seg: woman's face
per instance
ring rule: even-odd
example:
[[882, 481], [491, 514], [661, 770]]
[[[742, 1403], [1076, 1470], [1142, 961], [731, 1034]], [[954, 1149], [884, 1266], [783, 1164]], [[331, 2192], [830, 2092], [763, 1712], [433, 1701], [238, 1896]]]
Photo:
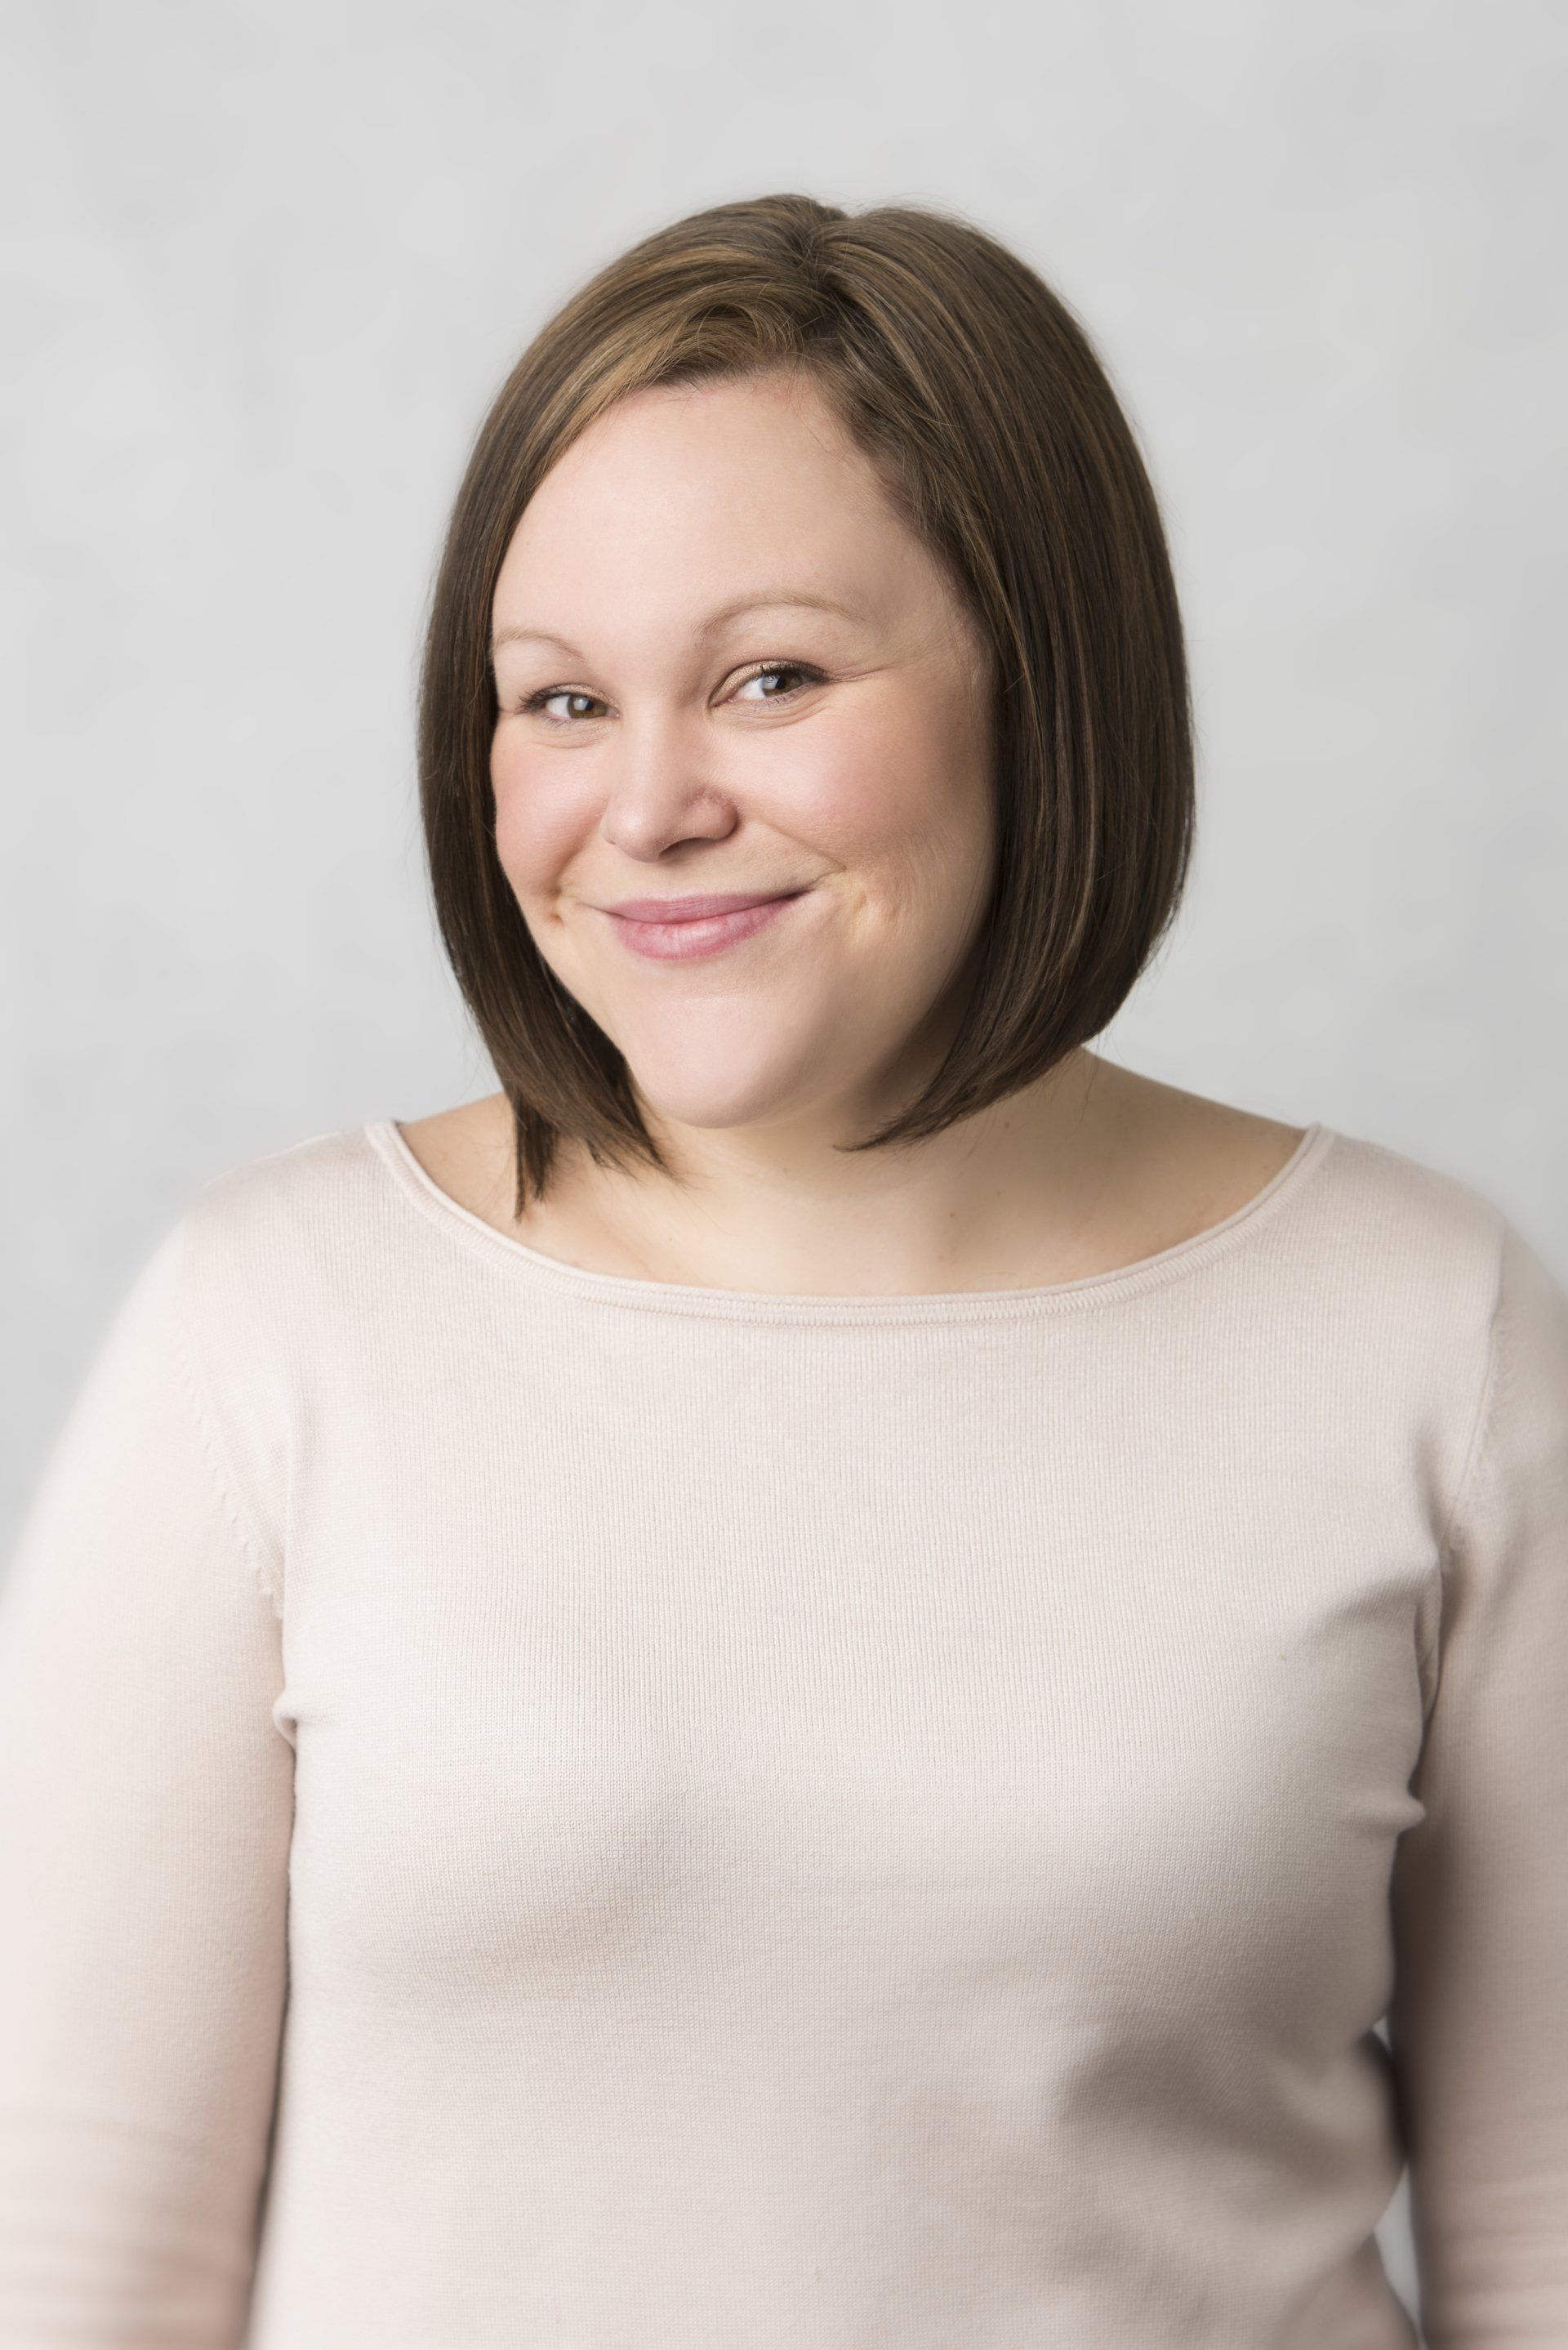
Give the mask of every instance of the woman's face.
[[[526, 508], [502, 565], [493, 609], [499, 716], [491, 756], [498, 856], [542, 957], [625, 1055], [637, 1092], [659, 1119], [701, 1128], [786, 1124], [827, 1129], [892, 1108], [945, 1035], [953, 989], [987, 901], [994, 857], [989, 652], [929, 554], [900, 521], [806, 376], [771, 375], [637, 392], [597, 421], [546, 474]], [[708, 894], [784, 898], [756, 913], [708, 922], [649, 923], [613, 910], [637, 899], [639, 916]]]

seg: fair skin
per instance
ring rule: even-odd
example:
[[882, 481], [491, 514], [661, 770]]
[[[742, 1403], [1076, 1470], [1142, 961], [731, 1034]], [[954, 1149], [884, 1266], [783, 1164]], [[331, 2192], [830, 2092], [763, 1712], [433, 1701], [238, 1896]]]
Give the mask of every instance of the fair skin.
[[[836, 1149], [912, 1097], [950, 1037], [993, 869], [989, 654], [941, 567], [901, 521], [806, 376], [775, 374], [634, 393], [589, 427], [539, 484], [509, 546], [493, 598], [493, 656], [499, 711], [492, 754], [497, 854], [542, 957], [626, 1056], [645, 1120], [676, 1174], [598, 1169], [576, 1145], [563, 1148], [547, 1197], [514, 1218], [510, 1108], [503, 1093], [401, 1126], [406, 1141], [439, 1187], [502, 1231], [567, 1263], [641, 1279], [777, 1294], [894, 1295], [1047, 1284], [1115, 1269], [1193, 1236], [1245, 1204], [1291, 1157], [1303, 1130], [1143, 1077], [1083, 1048], [1023, 1092], [919, 1143], [851, 1155]], [[605, 910], [622, 899], [729, 891], [798, 892], [761, 931], [709, 954], [659, 961], [631, 950], [629, 927]]]

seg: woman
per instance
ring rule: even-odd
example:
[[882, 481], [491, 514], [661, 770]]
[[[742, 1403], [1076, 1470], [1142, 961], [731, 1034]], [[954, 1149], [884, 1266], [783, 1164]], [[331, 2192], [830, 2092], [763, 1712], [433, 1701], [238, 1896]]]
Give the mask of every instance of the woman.
[[1408, 2156], [1428, 2332], [1441, 2345], [1568, 2340], [1568, 1295], [1496, 1206], [1459, 1180], [1317, 1122], [1296, 1128], [1136, 1076], [1089, 1051], [1168, 930], [1191, 852], [1192, 762], [1182, 639], [1160, 523], [1131, 433], [1081, 328], [1023, 263], [957, 218], [781, 196], [717, 207], [654, 234], [594, 279], [535, 338], [485, 421], [457, 500], [431, 617], [420, 719], [423, 812], [441, 930], [501, 1087], [462, 1108], [321, 1135], [203, 1185], [140, 1275], [51, 1461], [4, 1596], [3, 2343], [140, 2341], [275, 2350], [1390, 2350], [1416, 2340], [1373, 2236]]

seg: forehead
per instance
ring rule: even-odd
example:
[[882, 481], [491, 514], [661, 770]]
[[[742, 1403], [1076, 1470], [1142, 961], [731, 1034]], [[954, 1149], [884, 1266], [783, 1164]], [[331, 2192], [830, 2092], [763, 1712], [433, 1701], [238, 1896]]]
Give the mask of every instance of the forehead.
[[543, 591], [569, 601], [636, 592], [666, 595], [689, 583], [714, 595], [749, 580], [793, 581], [848, 601], [887, 594], [926, 553], [894, 512], [868, 460], [841, 428], [809, 379], [777, 376], [654, 389], [630, 395], [587, 428], [542, 479], [514, 533], [496, 584], [496, 619], [509, 619], [514, 603]]

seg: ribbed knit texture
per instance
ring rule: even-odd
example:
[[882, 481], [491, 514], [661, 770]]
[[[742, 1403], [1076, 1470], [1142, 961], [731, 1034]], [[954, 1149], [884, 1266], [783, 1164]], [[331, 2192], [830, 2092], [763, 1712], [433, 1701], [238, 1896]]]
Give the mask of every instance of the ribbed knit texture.
[[136, 1278], [49, 1460], [0, 1599], [0, 2345], [10, 2350], [1410, 2350], [1373, 2237], [1407, 2154], [1432, 2350], [1562, 2350], [1568, 2342], [1568, 1294], [1497, 1208], [1469, 1186], [1374, 1143], [1314, 1125], [1275, 1180], [1221, 1226], [1127, 1269], [1044, 1289], [862, 1300], [737, 1295], [572, 1270], [495, 1232], [435, 1188], [390, 1120], [305, 1141], [202, 1186]]

